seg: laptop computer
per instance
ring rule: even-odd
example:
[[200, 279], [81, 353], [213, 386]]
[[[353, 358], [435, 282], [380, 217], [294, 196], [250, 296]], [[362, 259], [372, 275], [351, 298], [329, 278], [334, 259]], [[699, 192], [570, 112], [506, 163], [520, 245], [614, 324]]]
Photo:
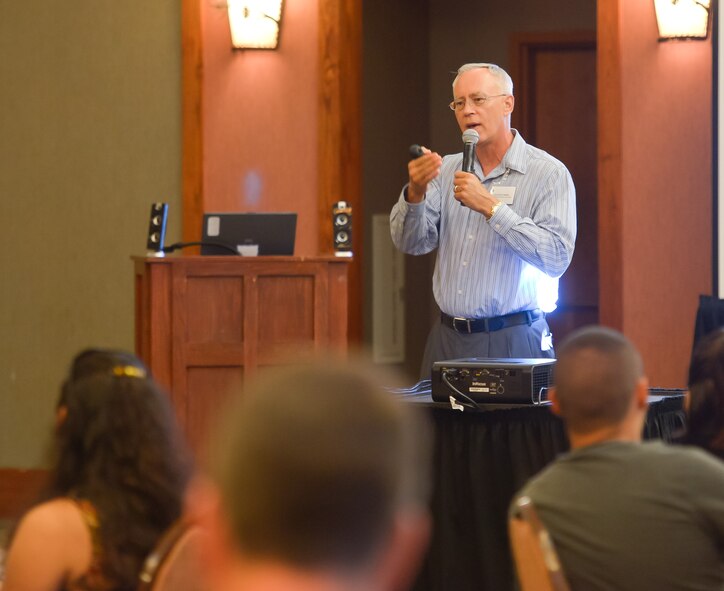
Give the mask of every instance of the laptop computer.
[[203, 221], [201, 255], [233, 255], [235, 252], [243, 256], [286, 255], [290, 256], [294, 254], [297, 214], [288, 212], [281, 213], [205, 213]]

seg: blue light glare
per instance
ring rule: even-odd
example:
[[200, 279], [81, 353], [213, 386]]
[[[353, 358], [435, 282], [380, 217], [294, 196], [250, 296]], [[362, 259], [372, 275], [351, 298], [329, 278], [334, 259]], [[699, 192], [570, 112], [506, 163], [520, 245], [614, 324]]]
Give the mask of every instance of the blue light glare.
[[529, 264], [524, 264], [521, 281], [522, 285], [535, 285], [538, 301], [538, 307], [542, 310], [547, 313], [551, 312], [556, 309], [558, 298], [558, 278], [551, 278], [541, 271]]
[[243, 181], [243, 194], [244, 202], [246, 206], [254, 208], [260, 204], [263, 188], [263, 177], [255, 170], [248, 170], [244, 176]]

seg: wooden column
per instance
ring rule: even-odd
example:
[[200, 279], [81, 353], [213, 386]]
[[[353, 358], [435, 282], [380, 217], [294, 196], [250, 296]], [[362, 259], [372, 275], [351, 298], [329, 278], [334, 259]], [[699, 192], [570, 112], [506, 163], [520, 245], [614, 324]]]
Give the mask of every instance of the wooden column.
[[599, 312], [600, 324], [623, 330], [623, 213], [622, 154], [622, 97], [619, 10], [619, 1], [598, 1], [597, 77], [598, 81], [598, 182], [599, 252]]
[[182, 183], [183, 205], [183, 241], [197, 241], [202, 222], [203, 209], [203, 147], [202, 92], [203, 72], [200, 0], [182, 0], [182, 89]]
[[320, 53], [319, 84], [319, 137], [318, 141], [319, 167], [319, 253], [326, 254], [333, 252], [333, 237], [331, 221], [332, 204], [340, 200], [348, 202], [353, 207], [353, 245], [354, 259], [349, 271], [349, 337], [351, 342], [360, 342], [362, 338], [362, 278], [363, 223], [361, 189], [361, 53], [362, 19], [361, 0], [319, 0], [319, 49]]

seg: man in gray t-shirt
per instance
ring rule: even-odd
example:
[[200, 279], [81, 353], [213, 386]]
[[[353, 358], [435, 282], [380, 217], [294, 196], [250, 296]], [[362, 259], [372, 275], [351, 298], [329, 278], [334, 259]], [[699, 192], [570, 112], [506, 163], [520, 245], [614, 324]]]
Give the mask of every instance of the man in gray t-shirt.
[[656, 443], [641, 443], [648, 388], [638, 351], [617, 331], [596, 327], [575, 332], [559, 348], [552, 395], [554, 411], [565, 419], [572, 449], [526, 485], [520, 493], [531, 498], [557, 549], [566, 576], [574, 591], [616, 590], [724, 590], [724, 463], [699, 450]]

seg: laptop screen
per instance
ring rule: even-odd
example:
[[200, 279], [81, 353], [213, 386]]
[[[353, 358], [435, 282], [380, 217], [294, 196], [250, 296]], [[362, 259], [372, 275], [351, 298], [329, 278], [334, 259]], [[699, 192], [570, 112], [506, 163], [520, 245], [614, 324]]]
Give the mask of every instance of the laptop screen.
[[288, 212], [282, 213], [205, 213], [203, 221], [201, 255], [232, 255], [236, 252], [244, 256], [286, 255], [290, 256], [294, 254], [297, 214]]

